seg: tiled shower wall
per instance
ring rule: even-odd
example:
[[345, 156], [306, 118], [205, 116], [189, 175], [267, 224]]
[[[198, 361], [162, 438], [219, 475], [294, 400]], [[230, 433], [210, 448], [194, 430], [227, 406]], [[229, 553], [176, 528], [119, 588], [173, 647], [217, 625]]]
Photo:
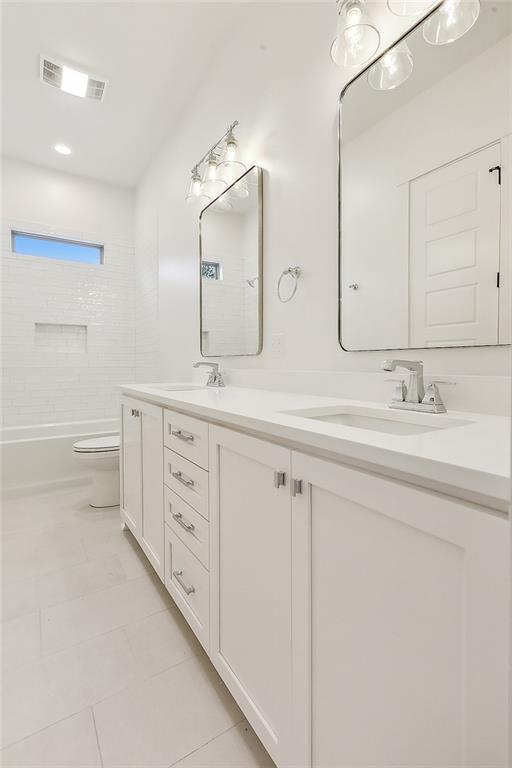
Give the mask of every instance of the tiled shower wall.
[[[106, 231], [81, 231], [62, 228], [56, 221], [51, 225], [25, 220], [3, 220], [2, 267], [2, 413], [4, 426], [12, 426], [83, 420], [115, 416], [118, 411], [119, 395], [116, 384], [135, 380], [135, 262], [133, 241]], [[10, 229], [104, 244], [104, 264], [97, 266], [32, 257], [11, 253]]]

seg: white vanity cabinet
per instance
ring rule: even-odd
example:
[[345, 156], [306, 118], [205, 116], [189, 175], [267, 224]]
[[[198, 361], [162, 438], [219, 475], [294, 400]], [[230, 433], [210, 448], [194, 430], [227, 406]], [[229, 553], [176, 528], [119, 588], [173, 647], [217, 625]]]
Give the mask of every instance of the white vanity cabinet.
[[210, 428], [211, 660], [278, 766], [345, 768], [370, 765], [374, 768], [394, 768], [398, 765], [467, 766], [505, 768], [507, 708], [507, 617], [508, 541], [506, 520], [470, 504], [301, 453], [219, 427]]
[[507, 768], [508, 521], [501, 515], [455, 498], [315, 456], [128, 397], [122, 397], [122, 519], [127, 523], [278, 768], [334, 768], [420, 766], [431, 768]]
[[121, 517], [132, 532], [160, 578], [164, 579], [164, 518], [163, 485], [163, 409], [155, 405], [124, 396], [121, 399]]
[[292, 474], [302, 480], [302, 494], [293, 498], [293, 524], [306, 547], [297, 553], [297, 567], [306, 569], [303, 599], [308, 606], [302, 628], [296, 628], [309, 643], [306, 666], [310, 666], [310, 695], [313, 703], [310, 731], [311, 765], [315, 768], [346, 768], [364, 765], [380, 768], [421, 764], [433, 768], [452, 766], [480, 766], [505, 768], [507, 748], [508, 526], [504, 519], [454, 499], [298, 453], [292, 453]]

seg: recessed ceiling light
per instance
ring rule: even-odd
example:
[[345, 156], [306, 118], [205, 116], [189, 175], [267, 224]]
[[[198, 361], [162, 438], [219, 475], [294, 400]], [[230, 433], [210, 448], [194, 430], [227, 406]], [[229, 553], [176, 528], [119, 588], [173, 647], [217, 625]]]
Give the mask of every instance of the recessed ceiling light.
[[54, 145], [54, 150], [60, 154], [65, 155], [70, 155], [72, 152], [71, 148], [68, 145], [59, 143]]

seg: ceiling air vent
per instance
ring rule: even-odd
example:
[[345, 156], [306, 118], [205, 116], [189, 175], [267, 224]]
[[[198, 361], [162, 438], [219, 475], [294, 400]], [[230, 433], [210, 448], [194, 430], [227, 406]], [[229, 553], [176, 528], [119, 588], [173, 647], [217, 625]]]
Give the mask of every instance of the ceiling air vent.
[[106, 84], [105, 80], [81, 71], [67, 65], [45, 56], [41, 56], [40, 63], [40, 77], [41, 81], [58, 89], [74, 95], [98, 101], [102, 101], [105, 92]]

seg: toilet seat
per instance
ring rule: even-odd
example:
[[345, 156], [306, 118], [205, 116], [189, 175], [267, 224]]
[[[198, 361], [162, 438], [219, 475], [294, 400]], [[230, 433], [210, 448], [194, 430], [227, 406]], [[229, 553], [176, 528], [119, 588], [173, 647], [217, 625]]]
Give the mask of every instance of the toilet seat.
[[120, 437], [118, 433], [113, 435], [103, 436], [76, 442], [73, 446], [74, 452], [79, 453], [95, 454], [102, 453], [112, 453], [119, 452], [120, 448]]

